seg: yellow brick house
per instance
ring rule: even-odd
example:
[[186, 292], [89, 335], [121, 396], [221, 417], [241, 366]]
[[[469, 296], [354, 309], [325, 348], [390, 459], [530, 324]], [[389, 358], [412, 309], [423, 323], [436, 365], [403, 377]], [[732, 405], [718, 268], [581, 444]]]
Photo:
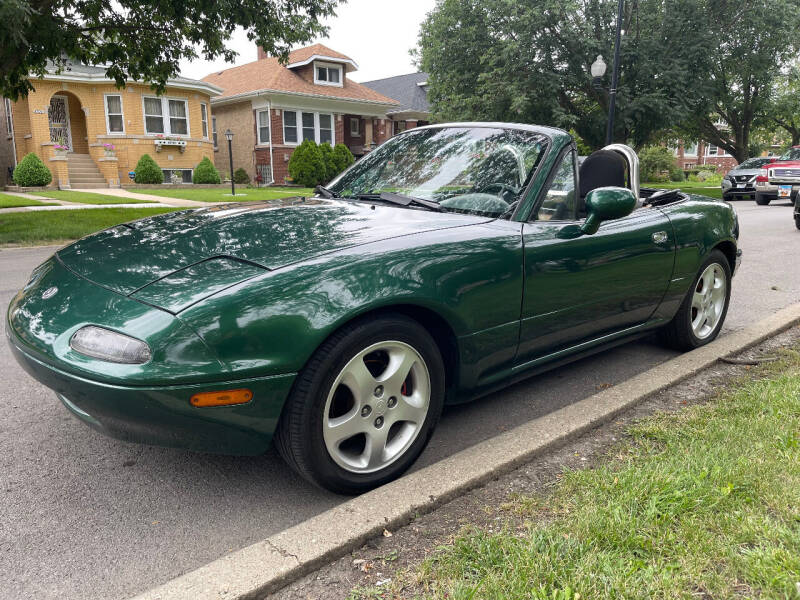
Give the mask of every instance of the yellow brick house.
[[52, 171], [54, 184], [61, 188], [114, 187], [131, 182], [130, 175], [142, 154], [149, 153], [165, 173], [165, 182], [176, 181], [191, 182], [192, 170], [204, 156], [213, 160], [216, 138], [211, 115], [211, 98], [220, 95], [223, 90], [209, 83], [180, 77], [169, 80], [164, 95], [157, 95], [147, 84], [129, 82], [120, 90], [106, 75], [103, 67], [72, 64], [60, 73], [53, 69], [40, 78], [30, 80], [35, 89], [25, 98], [4, 104], [11, 108], [10, 129], [16, 162], [30, 152], [36, 153]]

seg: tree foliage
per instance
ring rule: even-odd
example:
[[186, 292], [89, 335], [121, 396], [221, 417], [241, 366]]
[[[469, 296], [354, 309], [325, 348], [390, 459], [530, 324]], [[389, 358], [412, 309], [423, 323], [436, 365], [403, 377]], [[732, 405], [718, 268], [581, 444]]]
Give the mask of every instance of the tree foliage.
[[192, 182], [195, 184], [218, 184], [222, 182], [218, 171], [210, 159], [206, 156], [199, 162], [193, 171], [192, 178]]
[[325, 173], [323, 181], [327, 182], [331, 180], [338, 174], [339, 170], [337, 166], [333, 147], [328, 143], [323, 143], [318, 146], [325, 166]]
[[[604, 145], [609, 91], [594, 88], [589, 70], [597, 55], [603, 55], [608, 66], [604, 84], [610, 83], [616, 22], [617, 0], [539, 0], [530, 3], [511, 0], [440, 0], [421, 27], [416, 55], [421, 69], [429, 73], [429, 97], [436, 120], [499, 120], [553, 125], [576, 132], [592, 149]], [[798, 0], [630, 0], [625, 3], [614, 141], [631, 143], [638, 148], [658, 140], [664, 131], [680, 127], [688, 134], [710, 140], [738, 157], [747, 146], [752, 123], [765, 109], [763, 100], [781, 62], [797, 48]], [[731, 125], [729, 134], [718, 132], [713, 124], [721, 117]]]
[[13, 179], [16, 184], [23, 187], [42, 186], [48, 185], [52, 180], [52, 173], [39, 157], [34, 153], [29, 153], [18, 163], [13, 172]]
[[150, 155], [145, 153], [141, 156], [136, 165], [134, 179], [135, 183], [140, 184], [160, 184], [164, 183], [164, 177], [163, 172], [156, 162]]
[[349, 148], [344, 143], [337, 143], [334, 148], [334, 157], [336, 165], [337, 173], [340, 173], [350, 166], [355, 162], [355, 158]]
[[238, 184], [247, 184], [250, 182], [250, 178], [246, 170], [240, 167], [241, 168], [236, 169], [234, 173], [233, 178], [234, 182]]
[[761, 124], [774, 127], [776, 125], [784, 130], [791, 138], [790, 146], [800, 145], [800, 65], [794, 64], [776, 80], [773, 93], [766, 117]]
[[320, 183], [325, 179], [326, 169], [322, 155], [315, 141], [306, 139], [293, 151], [288, 164], [288, 170], [291, 177], [295, 183], [308, 187], [312, 187]]
[[639, 152], [640, 168], [641, 180], [647, 182], [664, 181], [670, 177], [670, 173], [675, 165], [675, 158], [673, 154], [667, 147], [660, 145], [647, 146]]
[[202, 57], [209, 60], [220, 56], [231, 63], [237, 54], [225, 46], [235, 28], [244, 27], [250, 40], [262, 46], [267, 53], [286, 60], [291, 47], [310, 41], [327, 32], [320, 20], [331, 15], [340, 0], [246, 0], [215, 2], [203, 0], [58, 0], [2, 0], [0, 4], [0, 95], [15, 99], [32, 89], [28, 78], [43, 75], [50, 60], [62, 66], [67, 58], [83, 63], [108, 65], [106, 73], [121, 87], [128, 78], [153, 83], [158, 91], [163, 91], [166, 81], [178, 73], [179, 59]]

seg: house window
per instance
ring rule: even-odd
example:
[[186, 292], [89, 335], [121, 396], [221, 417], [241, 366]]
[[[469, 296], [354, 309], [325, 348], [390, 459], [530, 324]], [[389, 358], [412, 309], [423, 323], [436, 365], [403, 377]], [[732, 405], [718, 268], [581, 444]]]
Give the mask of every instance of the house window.
[[406, 121], [397, 121], [395, 122], [394, 123], [394, 134], [396, 134], [402, 132], [406, 130]]
[[353, 137], [360, 137], [360, 119], [351, 117], [349, 121], [350, 125], [350, 135]]
[[268, 110], [257, 111], [258, 127], [258, 144], [270, 144], [270, 115]]
[[216, 116], [212, 116], [212, 131], [213, 145], [215, 149], [218, 147], [217, 124]]
[[12, 108], [9, 98], [4, 99], [6, 118], [6, 122], [7, 134], [9, 138], [13, 136], [13, 131]]
[[315, 128], [315, 113], [302, 112], [302, 130], [303, 140], [309, 140], [316, 141]]
[[145, 131], [147, 135], [164, 134], [184, 136], [189, 135], [188, 112], [188, 105], [187, 100], [152, 97], [144, 97]]
[[[303, 140], [311, 140], [317, 143], [328, 143], [334, 146], [335, 140], [334, 119], [332, 114], [283, 110], [284, 143], [292, 145], [298, 143], [298, 132]], [[297, 132], [299, 127], [301, 131]]]
[[202, 138], [208, 139], [208, 123], [207, 106], [204, 102], [200, 104], [201, 112]]
[[337, 65], [322, 63], [315, 63], [315, 71], [314, 84], [340, 86], [342, 86], [342, 79], [341, 66]]
[[684, 156], [697, 156], [698, 150], [698, 142], [684, 142], [683, 147], [684, 145]]
[[162, 169], [164, 177], [164, 183], [168, 184], [173, 183], [192, 183], [192, 169]]
[[124, 125], [121, 95], [105, 95], [105, 102], [107, 129], [107, 133], [111, 134], [116, 133], [124, 133]]
[[331, 114], [319, 114], [319, 144], [326, 143], [333, 145], [333, 119]]
[[289, 144], [295, 144], [298, 142], [297, 129], [297, 113], [293, 111], [284, 111], [283, 114], [284, 136], [284, 143]]
[[712, 144], [708, 144], [707, 146], [706, 155], [709, 156], [718, 156], [722, 154], [720, 150], [717, 145]]

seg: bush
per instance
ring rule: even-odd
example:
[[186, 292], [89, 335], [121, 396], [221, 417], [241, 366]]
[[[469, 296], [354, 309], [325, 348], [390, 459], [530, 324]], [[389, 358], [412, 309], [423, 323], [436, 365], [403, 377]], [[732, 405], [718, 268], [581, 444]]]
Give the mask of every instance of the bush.
[[242, 168], [238, 168], [234, 173], [234, 182], [238, 184], [247, 184], [250, 182], [250, 178], [247, 172]]
[[208, 157], [204, 157], [198, 164], [193, 171], [192, 182], [195, 184], [218, 184], [222, 182], [218, 171]]
[[337, 169], [336, 174], [340, 173], [355, 162], [355, 158], [347, 146], [342, 143], [338, 143], [334, 148], [334, 156], [336, 168]]
[[669, 170], [669, 177], [670, 181], [675, 182], [681, 182], [685, 181], [685, 175], [683, 170], [680, 167], [674, 166]]
[[675, 167], [675, 158], [672, 151], [663, 146], [657, 145], [644, 148], [639, 154], [641, 177], [642, 181], [666, 181], [668, 176]]
[[318, 184], [325, 179], [326, 173], [326, 167], [321, 153], [319, 148], [315, 142], [311, 140], [304, 140], [295, 150], [291, 156], [288, 165], [288, 171], [293, 181], [298, 184], [307, 187], [312, 187]]
[[164, 183], [164, 175], [161, 169], [149, 154], [143, 154], [140, 158], [136, 165], [134, 181], [138, 184], [160, 184]]
[[335, 153], [333, 147], [328, 143], [324, 143], [319, 145], [319, 149], [325, 166], [325, 181], [327, 182], [331, 180], [340, 172], [337, 165]]
[[13, 172], [13, 179], [16, 184], [23, 187], [38, 186], [47, 186], [52, 180], [52, 175], [49, 169], [35, 153], [28, 153], [17, 165]]

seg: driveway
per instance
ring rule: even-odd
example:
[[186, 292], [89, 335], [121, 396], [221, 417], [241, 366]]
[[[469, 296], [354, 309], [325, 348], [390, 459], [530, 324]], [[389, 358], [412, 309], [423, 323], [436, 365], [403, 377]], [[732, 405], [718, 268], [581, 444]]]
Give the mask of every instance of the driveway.
[[[0, 345], [0, 402], [5, 409], [0, 424], [0, 574], [0, 598], [125, 598], [311, 517], [346, 499], [312, 488], [293, 474], [272, 450], [266, 456], [251, 458], [223, 457], [133, 445], [103, 437], [68, 415], [51, 392], [28, 377], [14, 362], [4, 341]], [[648, 338], [583, 360], [516, 385], [473, 404], [447, 409], [433, 440], [416, 467], [427, 465], [499, 432], [586, 397], [609, 384], [617, 383], [674, 355]], [[786, 305], [800, 301], [800, 270], [797, 266], [800, 232], [795, 230], [788, 203], [759, 207], [749, 200], [736, 203], [742, 229], [743, 266], [734, 281], [732, 302], [724, 332], [742, 328]], [[29, 272], [56, 248], [0, 250], [0, 305], [3, 311], [14, 294], [26, 282]]]

